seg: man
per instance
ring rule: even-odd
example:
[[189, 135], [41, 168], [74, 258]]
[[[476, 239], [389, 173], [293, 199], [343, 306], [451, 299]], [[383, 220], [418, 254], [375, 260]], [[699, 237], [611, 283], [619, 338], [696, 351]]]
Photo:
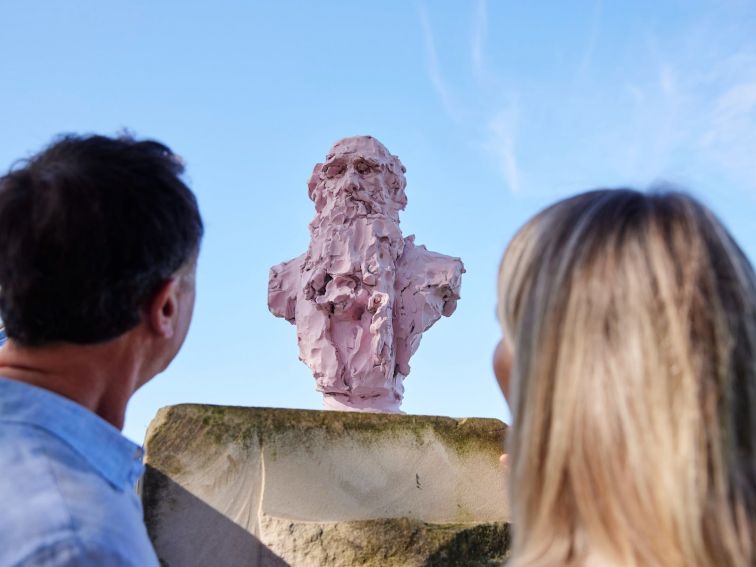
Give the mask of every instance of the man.
[[150, 566], [159, 564], [146, 533], [135, 485], [142, 472], [141, 449], [121, 435], [127, 402], [135, 391], [169, 365], [182, 345], [191, 321], [194, 302], [196, 261], [203, 228], [195, 197], [179, 178], [183, 170], [180, 160], [159, 142], [119, 138], [67, 136], [0, 179], [0, 313], [8, 340], [0, 349], [0, 566]]

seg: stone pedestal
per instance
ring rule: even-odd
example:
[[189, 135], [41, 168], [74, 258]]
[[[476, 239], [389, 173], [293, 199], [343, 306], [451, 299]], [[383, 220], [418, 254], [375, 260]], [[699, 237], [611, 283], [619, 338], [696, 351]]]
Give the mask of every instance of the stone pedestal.
[[452, 419], [443, 417], [188, 405], [161, 408], [149, 428], [145, 444], [147, 470], [141, 487], [147, 526], [161, 562], [169, 567], [211, 566], [365, 566], [497, 565], [505, 558], [508, 543], [508, 509], [503, 472], [498, 460], [502, 452], [506, 425], [495, 419]]

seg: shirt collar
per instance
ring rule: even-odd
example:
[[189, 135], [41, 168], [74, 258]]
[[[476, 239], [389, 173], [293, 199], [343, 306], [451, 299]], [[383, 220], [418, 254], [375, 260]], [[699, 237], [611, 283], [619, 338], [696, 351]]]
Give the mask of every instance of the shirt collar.
[[0, 377], [0, 423], [23, 423], [40, 428], [59, 438], [78, 453], [106, 480], [117, 489], [133, 488], [143, 471], [142, 459], [143, 449], [125, 437], [115, 427], [84, 407], [51, 391], [20, 382]]

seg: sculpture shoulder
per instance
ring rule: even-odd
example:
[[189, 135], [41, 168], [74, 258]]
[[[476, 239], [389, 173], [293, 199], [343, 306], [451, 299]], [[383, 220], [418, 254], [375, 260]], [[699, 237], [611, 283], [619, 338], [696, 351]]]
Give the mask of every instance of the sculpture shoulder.
[[[401, 310], [408, 310], [415, 313], [423, 312], [424, 323], [416, 328], [421, 332], [428, 328], [442, 315], [448, 317], [455, 311], [460, 295], [462, 275], [465, 271], [463, 262], [458, 258], [430, 251], [424, 246], [416, 246], [412, 235], [405, 239], [404, 251], [397, 264], [397, 288], [399, 292], [399, 305]], [[425, 306], [419, 310], [420, 304]]]
[[293, 271], [301, 272], [302, 267], [304, 264], [307, 253], [304, 253], [299, 256], [271, 267], [271, 277], [275, 274], [284, 274]]
[[268, 286], [268, 303], [269, 309], [273, 315], [284, 318], [291, 323], [295, 324], [295, 313], [296, 301], [300, 285], [302, 271], [307, 254], [303, 254], [297, 257], [274, 266], [270, 270]]
[[405, 240], [403, 252], [397, 263], [397, 278], [402, 280], [406, 283], [423, 282], [425, 288], [431, 288], [439, 286], [447, 286], [458, 292], [461, 285], [461, 278], [465, 270], [463, 262], [460, 258], [429, 251], [424, 245], [414, 245], [414, 235], [409, 235]]

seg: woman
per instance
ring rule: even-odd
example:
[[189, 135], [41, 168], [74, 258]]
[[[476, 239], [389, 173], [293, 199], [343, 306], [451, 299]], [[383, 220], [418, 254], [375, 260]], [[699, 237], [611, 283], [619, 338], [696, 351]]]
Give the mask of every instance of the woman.
[[504, 337], [495, 354], [495, 370], [514, 414], [508, 456], [514, 535], [511, 565], [658, 566], [750, 566], [755, 564], [756, 490], [756, 274], [739, 247], [714, 215], [690, 196], [672, 192], [646, 194], [629, 190], [597, 190], [566, 199], [541, 212], [519, 231], [504, 254], [499, 275], [498, 308]]

